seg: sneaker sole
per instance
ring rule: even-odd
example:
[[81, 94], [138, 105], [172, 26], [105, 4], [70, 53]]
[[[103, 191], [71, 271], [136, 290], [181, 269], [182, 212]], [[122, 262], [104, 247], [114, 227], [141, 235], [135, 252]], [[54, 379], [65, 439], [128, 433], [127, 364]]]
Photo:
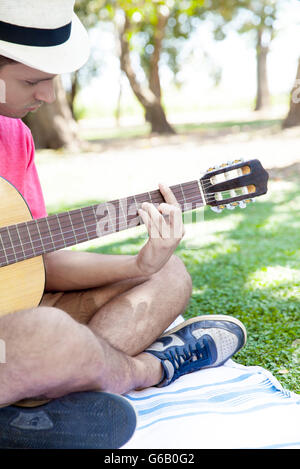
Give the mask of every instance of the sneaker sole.
[[161, 336], [167, 336], [178, 331], [179, 330], [188, 325], [196, 322], [207, 321], [225, 321], [233, 323], [237, 325], [242, 329], [244, 337], [244, 342], [242, 346], [242, 347], [246, 344], [247, 340], [247, 332], [245, 327], [242, 322], [235, 318], [230, 316], [224, 315], [205, 315], [201, 316], [198, 316], [194, 318], [187, 319], [177, 326], [173, 327], [175, 328], [170, 329]]
[[136, 429], [137, 419], [136, 411], [125, 397], [104, 392], [78, 392], [53, 400], [46, 404], [35, 408], [22, 408], [11, 405], [0, 409], [0, 449], [117, 449], [123, 446], [131, 437]]

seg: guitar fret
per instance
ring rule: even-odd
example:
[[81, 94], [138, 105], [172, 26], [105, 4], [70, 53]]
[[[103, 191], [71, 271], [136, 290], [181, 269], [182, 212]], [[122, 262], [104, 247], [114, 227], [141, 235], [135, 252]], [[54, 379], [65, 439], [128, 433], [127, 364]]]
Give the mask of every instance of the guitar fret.
[[205, 199], [206, 200], [203, 187], [202, 185], [202, 181], [200, 180], [197, 181], [199, 190], [201, 197], [201, 198], [204, 204]]
[[129, 228], [137, 226], [141, 223], [141, 219], [138, 213], [138, 210], [137, 203], [134, 196], [133, 196], [126, 198], [127, 202], [127, 212], [125, 216], [125, 217], [128, 229]]
[[11, 260], [11, 259], [9, 259], [10, 256], [14, 256], [14, 259], [12, 259], [13, 260], [16, 262], [17, 262], [17, 258], [12, 241], [10, 234], [9, 227], [6, 227], [7, 235], [8, 233], [8, 238], [10, 245], [11, 246], [7, 249], [11, 249], [12, 251], [11, 255], [9, 252], [8, 255], [8, 260]]
[[137, 212], [140, 207], [139, 204], [136, 199], [136, 196], [135, 195], [133, 196], [134, 202], [136, 206]]
[[187, 203], [183, 189], [182, 185], [180, 185], [181, 192], [183, 196], [184, 201], [184, 205]]
[[41, 246], [43, 250], [44, 252], [45, 250], [44, 245], [42, 237], [40, 230], [39, 224], [37, 219], [36, 221], [35, 219], [35, 222], [38, 233], [41, 244]]
[[111, 225], [112, 232], [117, 232], [121, 231], [123, 226], [120, 217], [120, 206], [121, 200], [116, 200], [109, 203], [109, 208], [112, 209], [112, 215], [110, 212], [109, 215], [112, 222]]
[[[94, 222], [95, 218], [95, 212], [93, 208], [90, 210], [88, 210], [88, 214], [87, 212], [88, 217], [86, 217], [84, 211], [83, 213], [81, 209], [77, 212], [72, 215], [73, 223], [73, 225], [76, 225], [76, 228], [74, 226], [74, 231], [76, 230], [76, 234], [75, 234], [78, 241], [79, 242], [81, 242], [89, 240], [93, 238], [92, 234], [91, 233], [88, 229], [87, 223], [86, 222], [86, 218], [88, 218], [88, 224], [90, 224], [89, 218], [92, 218], [93, 222]], [[94, 223], [92, 223], [91, 224], [91, 230], [93, 227]]]
[[157, 205], [157, 202], [156, 201], [152, 199], [152, 196], [150, 192], [146, 193], [148, 194], [148, 196], [150, 203], [155, 204], [153, 205]]
[[[58, 216], [56, 215], [51, 216], [47, 219], [47, 223], [48, 229], [50, 233], [50, 245], [47, 238], [47, 252], [51, 252], [51, 250], [54, 250], [61, 249], [65, 246], [65, 242], [64, 237]], [[51, 249], [51, 244], [53, 247], [53, 249]]]
[[[32, 238], [31, 237], [31, 233], [27, 223], [24, 223], [23, 226], [26, 229], [27, 233], [26, 235], [25, 233], [25, 229], [23, 232], [23, 236], [22, 234], [23, 238], [25, 234], [25, 237], [28, 233], [28, 241], [25, 240], [25, 243], [22, 244], [25, 245], [29, 243], [29, 246], [26, 246], [25, 250], [32, 250], [32, 254], [35, 256], [36, 255]], [[29, 251], [29, 257], [31, 257], [31, 253]], [[28, 257], [28, 254], [25, 256]]]
[[[120, 208], [119, 213], [121, 210], [123, 219], [122, 223], [123, 225], [127, 223], [128, 223], [128, 208], [130, 208], [130, 206], [128, 204], [128, 198], [124, 199], [121, 199], [120, 202], [119, 206]], [[125, 211], [124, 206], [125, 204], [126, 209], [126, 213]]]
[[[96, 212], [97, 228], [97, 234], [98, 236], [102, 236], [110, 234], [115, 232], [116, 227], [116, 223], [112, 217], [113, 216], [114, 218], [114, 214], [111, 214], [110, 210], [112, 207], [114, 201], [113, 201], [109, 203], [98, 204]], [[114, 209], [115, 211], [115, 205], [114, 207], [113, 211]]]
[[[0, 236], [2, 247], [2, 251], [4, 254], [7, 265], [9, 262], [6, 251], [4, 240], [2, 238], [2, 233], [1, 231], [1, 236]], [[1, 264], [3, 263], [2, 261]]]
[[184, 199], [185, 205], [184, 209], [187, 210], [192, 210], [203, 206], [203, 198], [200, 190], [199, 187], [198, 181], [197, 180], [181, 185], [180, 184]]
[[17, 261], [19, 260], [23, 260], [22, 246], [20, 244], [18, 239], [18, 235], [17, 231], [16, 226], [9, 226], [11, 227], [7, 227], [7, 231], [8, 237], [7, 239], [11, 248], [13, 252], [12, 254], [14, 255]]
[[30, 236], [32, 240], [32, 244], [34, 248], [35, 255], [39, 255], [43, 253], [43, 249], [42, 242], [39, 230], [35, 220], [31, 220], [33, 221], [27, 223], [28, 230], [30, 231]]
[[57, 236], [59, 236], [60, 235], [63, 243], [63, 246], [61, 247], [66, 247], [66, 245], [63, 232], [59, 217], [58, 213], [56, 216], [56, 219], [57, 223], [60, 233], [60, 234], [58, 232]]
[[[86, 224], [84, 216], [82, 209], [81, 208], [79, 213], [80, 213], [83, 224], [83, 229], [84, 231], [83, 235], [84, 233], [89, 240], [89, 235]], [[94, 207], [93, 206], [94, 215], [96, 216]]]
[[71, 227], [74, 234], [74, 237], [76, 242], [75, 244], [79, 243], [78, 242], [74, 228], [71, 215], [70, 216], [70, 212], [68, 212], [68, 216], [70, 221]]
[[17, 235], [19, 240], [20, 245], [22, 252], [24, 260], [26, 257], [24, 249], [20, 235], [19, 228], [18, 229], [18, 224], [15, 226]]
[[49, 223], [48, 218], [46, 218], [42, 221], [45, 221], [46, 226], [44, 226], [48, 229], [49, 233], [50, 242], [52, 243], [52, 249], [51, 247], [47, 247], [47, 250], [51, 250], [51, 251], [55, 250], [55, 245], [53, 240], [51, 231]]

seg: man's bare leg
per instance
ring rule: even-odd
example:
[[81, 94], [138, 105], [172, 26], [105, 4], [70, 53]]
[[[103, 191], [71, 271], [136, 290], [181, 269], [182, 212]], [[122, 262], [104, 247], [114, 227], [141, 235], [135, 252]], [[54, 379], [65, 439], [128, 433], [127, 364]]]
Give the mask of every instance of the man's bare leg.
[[39, 307], [35, 309], [20, 311], [0, 318], [1, 339], [5, 341], [6, 347], [6, 363], [0, 364], [0, 405], [7, 405], [23, 399], [35, 397], [46, 398], [56, 398], [67, 394], [71, 392], [93, 390], [103, 390], [121, 394], [136, 388], [146, 387], [157, 384], [161, 379], [162, 371], [160, 362], [155, 358], [147, 354], [141, 354], [134, 358], [130, 357], [114, 348], [104, 340], [96, 337], [88, 327], [77, 322], [64, 312], [56, 308]]
[[[105, 303], [91, 319], [88, 323], [88, 327], [99, 337], [103, 338], [116, 348], [131, 356], [135, 356], [143, 351], [159, 337], [162, 333], [178, 316], [184, 312], [191, 295], [192, 287], [191, 279], [182, 261], [174, 255], [160, 271], [141, 283], [131, 285], [129, 289], [115, 296]], [[130, 282], [120, 282], [120, 288], [130, 284]]]
[[51, 398], [82, 390], [104, 390], [120, 393], [157, 384], [162, 376], [162, 369], [159, 361], [150, 355], [142, 353], [184, 309], [191, 293], [191, 280], [183, 264], [178, 258], [172, 257], [162, 270], [150, 278], [120, 282], [103, 288], [102, 305], [87, 325], [81, 324], [60, 309], [43, 307], [11, 314], [0, 318], [1, 339], [5, 340], [7, 351], [7, 364], [0, 364], [0, 380], [2, 384], [0, 391], [0, 404], [12, 403], [22, 399], [40, 396]]
[[184, 312], [192, 291], [192, 285], [191, 278], [181, 260], [173, 255], [163, 268], [157, 273], [148, 277], [128, 279], [91, 289], [78, 291], [66, 292], [57, 300], [48, 295], [44, 297], [44, 305], [54, 306], [67, 312], [76, 320], [86, 325], [98, 336], [104, 338], [115, 347], [129, 355], [134, 356], [141, 352], [155, 340], [178, 316]]

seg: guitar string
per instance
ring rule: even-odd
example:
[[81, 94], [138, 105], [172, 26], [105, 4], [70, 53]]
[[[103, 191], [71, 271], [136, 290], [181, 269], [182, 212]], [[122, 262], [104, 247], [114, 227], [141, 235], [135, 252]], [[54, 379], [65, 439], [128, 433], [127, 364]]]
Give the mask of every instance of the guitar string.
[[[0, 228], [0, 233], [6, 234], [5, 230], [16, 226], [20, 229], [27, 227], [28, 224], [34, 224], [34, 222], [46, 222], [46, 219], [52, 220], [56, 220], [58, 216], [60, 222], [64, 223], [64, 219], [68, 219], [70, 221], [69, 214], [84, 214], [90, 212], [97, 207], [102, 206], [108, 212], [110, 203], [115, 208], [114, 201], [111, 202], [109, 202], [82, 208], [77, 209], [66, 214], [63, 213], [49, 216], [41, 219], [31, 220], [28, 222], [22, 222], [16, 225]], [[197, 197], [190, 197], [189, 200], [180, 200], [177, 202], [183, 206], [183, 209], [186, 204], [192, 204], [196, 202], [197, 204], [197, 198], [199, 201], [199, 194], [197, 194]], [[130, 205], [131, 206], [135, 205], [136, 210], [141, 207], [135, 203]], [[125, 214], [123, 214], [122, 217], [117, 218], [117, 221], [122, 218], [124, 218]], [[67, 226], [67, 227], [71, 226], [71, 222]], [[204, 205], [201, 199], [201, 205]], [[79, 223], [82, 225], [82, 219]], [[144, 203], [141, 200], [140, 204]], [[131, 215], [138, 216], [133, 214]]]
[[[91, 207], [84, 207], [80, 209], [75, 210], [72, 212], [68, 212], [68, 214], [63, 214], [53, 215], [46, 218], [56, 220], [58, 216], [60, 222], [64, 222], [63, 218], [68, 218], [68, 221], [72, 221], [70, 219], [69, 213], [84, 215], [85, 212], [88, 212], [92, 210], [92, 207], [96, 207], [103, 206], [104, 210], [109, 211], [108, 207], [110, 203], [115, 207], [115, 206], [113, 202], [110, 202], [106, 203], [95, 205]], [[198, 192], [196, 197], [189, 197], [188, 201], [187, 199], [182, 200], [178, 200], [178, 203], [184, 207], [186, 204], [195, 203], [195, 199], [199, 199], [199, 195]], [[22, 223], [18, 224], [18, 228], [23, 228]], [[130, 206], [135, 205], [136, 211], [138, 207], [139, 206], [135, 203]], [[122, 217], [118, 217], [117, 216], [116, 221], [117, 223], [121, 218]], [[68, 223], [67, 227], [72, 226], [72, 223]], [[122, 218], [126, 217], [125, 216], [125, 213], [123, 213]], [[27, 228], [27, 222], [24, 222], [24, 224]], [[79, 221], [80, 225], [82, 225], [82, 220]], [[204, 205], [202, 200], [201, 200], [200, 204]], [[57, 231], [60, 231], [60, 226], [59, 228], [58, 226]], [[2, 230], [2, 231], [6, 229], [6, 227], [5, 226]], [[155, 202], [152, 198], [152, 202], [154, 202], [155, 204]], [[53, 230], [53, 234], [55, 232], [56, 230]], [[29, 223], [33, 222], [32, 221], [31, 219]], [[66, 226], [62, 227], [66, 229]], [[17, 236], [14, 240], [14, 242], [17, 238]], [[119, 201], [122, 202], [122, 199]], [[141, 204], [144, 202], [140, 202]], [[6, 234], [5, 231], [4, 234]], [[73, 222], [74, 224], [74, 219]], [[1, 233], [1, 228], [0, 231]]]
[[[94, 213], [90, 213], [88, 217], [83, 218], [79, 223], [79, 226], [76, 225], [76, 221], [73, 221], [73, 224], [69, 223], [68, 225], [62, 226], [64, 232], [61, 231], [60, 227], [51, 231], [51, 234], [49, 234], [49, 228], [51, 229], [50, 225], [47, 226], [47, 231], [43, 232], [41, 229], [41, 234], [46, 238], [53, 238], [58, 236], [60, 238], [64, 235], [71, 233], [75, 233], [81, 230], [90, 228], [94, 231], [97, 224], [96, 217]], [[126, 217], [125, 213], [120, 216], [115, 217], [115, 223], [112, 223], [116, 226], [121, 230], [128, 226], [133, 220], [141, 217], [137, 214], [132, 214], [132, 218], [124, 223], [123, 222]], [[16, 237], [12, 232], [10, 239], [16, 242], [15, 247], [17, 248], [26, 244], [32, 244], [38, 242], [41, 244], [41, 238], [23, 243], [20, 243], [18, 234]], [[24, 236], [24, 229], [26, 229], [25, 235], [28, 239], [29, 236], [27, 228], [27, 224], [25, 222], [25, 226], [20, 226], [21, 224], [18, 225], [19, 229], [19, 234]], [[4, 236], [8, 235], [7, 231], [3, 231], [7, 228], [3, 228], [2, 231]], [[65, 230], [70, 227], [75, 226], [75, 229], [68, 231]], [[46, 219], [40, 219], [39, 221], [46, 224]], [[55, 214], [52, 219], [54, 221], [58, 221]], [[90, 218], [93, 223], [89, 225], [90, 224], [86, 224], [91, 220], [87, 219]], [[13, 249], [10, 245], [7, 249]], [[65, 238], [66, 240], [75, 238]], [[32, 219], [29, 223], [33, 223]], [[79, 233], [80, 236], [84, 233]], [[89, 212], [91, 212], [91, 210], [89, 207]], [[34, 223], [32, 226], [36, 226]], [[203, 206], [203, 203], [200, 205]]]
[[[149, 192], [134, 196], [131, 196], [125, 199], [120, 199], [119, 203], [123, 201], [127, 201], [131, 198], [135, 199], [149, 195], [150, 202], [155, 203], [160, 203], [163, 201], [160, 192], [156, 191]], [[193, 185], [196, 183], [198, 185], [198, 180], [194, 181], [190, 181], [181, 185], [177, 185], [173, 187], [173, 192], [178, 191], [184, 195], [184, 201], [179, 201], [177, 194], [174, 194], [179, 204], [186, 203], [190, 203], [186, 199], [183, 191], [183, 187], [189, 187], [189, 189], [193, 189]], [[206, 202], [210, 202], [215, 200], [215, 196], [213, 193], [206, 196]], [[190, 196], [195, 194], [194, 189], [189, 195], [186, 191], [186, 195], [190, 201], [191, 197]], [[208, 183], [202, 184], [203, 188], [207, 187], [212, 184]], [[159, 196], [159, 200], [154, 200], [154, 196]], [[196, 192], [198, 196], [199, 190], [197, 186], [197, 190]], [[63, 221], [62, 217], [60, 217], [60, 221], [64, 222]], [[81, 209], [81, 213], [85, 210], [83, 209], [85, 208]], [[145, 201], [141, 201], [138, 203], [142, 203]], [[13, 241], [17, 241], [14, 238]], [[68, 214], [64, 216], [69, 216]]]
[[[62, 214], [54, 215], [47, 217], [47, 218], [51, 219], [51, 217], [56, 217], [58, 216], [63, 223], [63, 217], [69, 217], [69, 215], [70, 214], [76, 214], [76, 212], [81, 214], [85, 212], [89, 211], [94, 207], [104, 206], [102, 207], [107, 210], [107, 208], [110, 204], [114, 206], [115, 208], [115, 202], [118, 202], [121, 207], [122, 207], [121, 203], [125, 201], [128, 201], [129, 197], [128, 199], [122, 199], [115, 201], [100, 204], [89, 207], [85, 207], [77, 209], [66, 214]], [[189, 199], [185, 199], [179, 200], [177, 199], [179, 204], [184, 206], [184, 205], [195, 202], [195, 200], [193, 199], [199, 198], [199, 194], [197, 190], [197, 195], [194, 197], [190, 197], [190, 196], [195, 194], [195, 192], [194, 191], [189, 194]], [[161, 201], [161, 196], [159, 200], [155, 201], [152, 196], [151, 201], [153, 203], [160, 203]], [[131, 206], [135, 205], [136, 210], [138, 206], [135, 201], [134, 203], [130, 204], [130, 206]], [[206, 197], [206, 200], [210, 200], [212, 198], [214, 201], [214, 196], [210, 197], [210, 198]], [[140, 205], [141, 204], [145, 201], [140, 201]], [[227, 199], [223, 199], [224, 203]], [[23, 224], [22, 223], [17, 225], [19, 226]], [[203, 202], [201, 198], [201, 202], [203, 205]]]
[[[24, 243], [20, 243], [20, 239], [13, 247], [8, 247], [8, 249], [14, 249], [15, 246], [16, 250], [19, 247], [23, 248], [26, 244], [30, 244], [32, 247], [34, 243], [38, 242], [42, 245], [40, 246], [35, 246], [38, 249], [42, 247], [43, 247], [43, 250], [41, 254], [47, 249], [46, 245], [51, 246], [55, 246], [54, 243], [53, 237], [57, 237], [58, 235], [61, 239], [61, 237], [66, 241], [75, 239], [76, 242], [78, 242], [76, 232], [78, 233], [79, 230], [86, 229], [87, 235], [89, 235], [87, 228], [93, 227], [93, 232], [95, 228], [95, 220], [92, 225], [86, 225], [86, 222], [83, 218], [85, 227], [83, 229], [82, 224], [82, 220], [80, 223], [80, 227], [76, 227], [76, 228], [70, 231], [65, 231], [62, 233], [61, 229], [55, 230], [51, 233], [55, 233], [55, 231], [61, 231], [61, 233], [53, 234], [53, 236], [50, 232], [50, 235], [45, 236], [46, 240], [46, 243], [41, 243], [41, 239], [36, 240], [32, 240]], [[126, 218], [125, 214], [121, 216], [123, 217], [116, 217], [116, 222], [112, 224], [116, 227], [118, 227], [119, 231], [123, 230], [124, 228], [128, 227], [128, 222], [122, 223], [120, 223], [120, 220]], [[191, 197], [190, 196], [189, 201], [185, 200], [178, 200], [178, 203], [184, 206], [185, 204], [192, 203]], [[84, 207], [86, 208], [78, 209], [78, 213], [82, 213], [83, 211], [87, 212], [85, 211], [91, 210], [91, 207]], [[69, 233], [73, 233], [76, 235], [75, 236], [67, 238], [64, 235]], [[106, 233], [105, 234], [107, 235], [117, 231], [118, 230], [114, 229], [113, 230]], [[119, 202], [123, 200], [127, 200], [131, 198], [135, 198], [135, 196], [131, 196], [126, 199], [122, 199], [121, 198]], [[21, 254], [19, 253], [16, 253], [12, 254], [7, 254], [10, 256], [14, 255], [17, 260], [17, 258], [16, 254]], [[12, 237], [12, 241], [17, 241], [17, 238]], [[69, 228], [71, 225], [70, 223], [67, 227], [63, 227], [64, 229], [65, 230], [65, 228]], [[160, 192], [156, 194], [160, 196], [160, 200], [161, 202], [161, 197]], [[22, 256], [20, 260], [24, 259], [24, 252]], [[60, 247], [65, 247], [66, 243], [65, 241], [64, 244]], [[197, 190], [197, 198], [199, 198], [199, 193]], [[62, 217], [60, 217], [60, 221], [63, 223]], [[47, 238], [49, 238], [50, 242], [50, 243], [47, 242]], [[2, 262], [1, 259], [2, 256], [0, 254], [0, 262]], [[191, 194], [195, 194], [194, 190]], [[79, 242], [83, 242], [83, 240], [79, 240]], [[98, 208], [98, 205], [93, 206]], [[201, 201], [202, 205], [203, 207], [203, 201]], [[135, 218], [141, 218], [136, 216], [135, 216]], [[46, 234], [47, 233], [42, 233], [42, 235]], [[34, 247], [32, 249], [32, 251], [34, 251]], [[82, 233], [77, 236], [84, 234]], [[107, 205], [103, 204], [103, 206]], [[140, 223], [138, 224], [142, 224], [144, 223]], [[18, 238], [20, 238], [19, 235]], [[139, 202], [142, 203], [144, 202]], [[67, 216], [66, 214], [65, 217]], [[133, 221], [132, 219], [131, 222]], [[97, 226], [97, 221], [96, 224]], [[27, 228], [27, 223], [26, 226]]]
[[[124, 212], [120, 217], [116, 217], [116, 220], [115, 225], [117, 225], [121, 228], [128, 225], [128, 223], [122, 224], [124, 223], [120, 223], [120, 220], [122, 220], [127, 217], [126, 216]], [[188, 201], [184, 200], [178, 201], [183, 207], [184, 209], [184, 205], [189, 204], [194, 202], [195, 196], [194, 198], [190, 198]], [[78, 209], [78, 214], [84, 214], [83, 212], [91, 211], [91, 207], [84, 207], [86, 208]], [[52, 219], [53, 220], [57, 220], [57, 217], [59, 217], [59, 221], [63, 223], [63, 218], [64, 217], [58, 215], [54, 215]], [[98, 205], [93, 206], [95, 207], [99, 207], [97, 206], [102, 205], [105, 210], [109, 212], [108, 207], [107, 209], [107, 204], [100, 204]], [[61, 227], [65, 230], [66, 228], [71, 227], [73, 223], [74, 224], [74, 219], [72, 224], [70, 222], [67, 226]], [[30, 244], [30, 240], [26, 243], [20, 244], [19, 242], [16, 244], [22, 246], [26, 244]], [[53, 233], [61, 231], [59, 226], [56, 231], [56, 229], [51, 232]], [[15, 241], [17, 240], [19, 236], [15, 237], [14, 238], [12, 232], [11, 234], [14, 242]], [[76, 228], [77, 230], [82, 229], [82, 220], [78, 223], [80, 223], [80, 228]], [[20, 228], [23, 228], [20, 223], [19, 225], [18, 223], [19, 230], [20, 232]], [[75, 231], [74, 229], [68, 232], [76, 232]], [[25, 221], [25, 226], [24, 228], [27, 228], [27, 225]], [[83, 220], [85, 224], [88, 220]], [[86, 225], [86, 227], [92, 226], [94, 225]], [[64, 235], [65, 234], [69, 233], [65, 231], [64, 230]], [[67, 217], [67, 215], [65, 215], [61, 214], [65, 217], [64, 218]], [[69, 215], [68, 215], [68, 221], [70, 221]], [[203, 205], [203, 201], [201, 201], [202, 207]], [[131, 214], [135, 217], [137, 215]], [[94, 213], [93, 215], [92, 214], [94, 220]], [[45, 232], [41, 234], [46, 234]], [[137, 209], [137, 206], [135, 203], [136, 207]], [[31, 220], [29, 223], [32, 222]], [[1, 229], [4, 230], [5, 228]], [[5, 231], [4, 234], [6, 234]], [[55, 233], [54, 236], [56, 236]], [[58, 235], [61, 236], [61, 234]], [[76, 220], [75, 223], [76, 225]], [[47, 232], [49, 231], [48, 229]]]

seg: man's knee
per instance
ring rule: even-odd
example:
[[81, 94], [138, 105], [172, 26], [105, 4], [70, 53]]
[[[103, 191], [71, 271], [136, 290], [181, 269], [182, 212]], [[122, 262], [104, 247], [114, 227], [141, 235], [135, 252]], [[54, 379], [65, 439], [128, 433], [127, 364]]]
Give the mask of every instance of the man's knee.
[[172, 255], [171, 257], [160, 272], [160, 275], [164, 277], [166, 281], [170, 283], [173, 288], [178, 288], [184, 292], [185, 296], [190, 297], [192, 293], [192, 279], [183, 262], [178, 256]]
[[99, 353], [99, 344], [93, 333], [85, 326], [78, 323], [62, 310], [50, 307], [39, 307], [34, 309], [17, 312], [0, 319], [1, 333], [6, 344], [6, 361], [5, 368], [2, 368], [0, 374], [4, 382], [4, 388], [17, 398], [31, 397], [49, 390], [64, 387], [73, 380], [77, 386], [83, 386], [87, 383], [93, 383], [95, 371], [95, 360], [101, 359], [101, 353]]
[[[43, 306], [26, 310], [18, 311], [4, 317], [0, 320], [1, 331], [8, 343], [9, 350], [8, 352], [16, 356], [21, 349], [28, 349], [28, 353], [36, 347], [40, 347], [44, 354], [48, 352], [48, 347], [52, 345], [62, 345], [68, 336], [72, 337], [71, 329], [76, 326], [76, 322], [71, 319], [64, 311], [53, 307]], [[63, 336], [65, 340], [60, 340]], [[15, 346], [17, 342], [18, 347]], [[9, 346], [12, 343], [12, 347]]]

